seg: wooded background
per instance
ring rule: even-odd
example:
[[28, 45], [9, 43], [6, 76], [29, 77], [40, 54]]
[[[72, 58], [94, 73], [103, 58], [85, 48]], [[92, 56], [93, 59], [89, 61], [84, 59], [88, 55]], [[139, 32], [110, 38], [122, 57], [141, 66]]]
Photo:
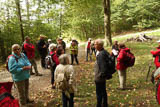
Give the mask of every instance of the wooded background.
[[[7, 56], [11, 53], [11, 46], [15, 43], [22, 44], [25, 36], [30, 36], [33, 44], [35, 44], [40, 34], [43, 34], [50, 38], [55, 42], [57, 37], [62, 36], [68, 43], [72, 38], [76, 38], [82, 41], [86, 40], [91, 37], [92, 38], [99, 38], [103, 37], [104, 39], [105, 30], [104, 30], [106, 26], [109, 27], [107, 31], [108, 33], [105, 35], [110, 35], [114, 36], [115, 34], [120, 33], [125, 31], [136, 30], [141, 30], [155, 28], [160, 26], [160, 0], [1, 0], [0, 3], [0, 61], [1, 63], [5, 61]], [[109, 13], [105, 19], [105, 12]], [[105, 22], [103, 21], [110, 21], [109, 24]], [[112, 31], [108, 32], [110, 29]]]

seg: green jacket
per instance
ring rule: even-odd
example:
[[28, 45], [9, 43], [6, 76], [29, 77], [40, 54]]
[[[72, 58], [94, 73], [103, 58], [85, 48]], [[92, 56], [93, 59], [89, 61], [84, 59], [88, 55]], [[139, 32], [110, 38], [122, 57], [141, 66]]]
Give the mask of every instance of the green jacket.
[[73, 46], [71, 44], [70, 49], [70, 54], [74, 54], [72, 55], [78, 54], [78, 46], [77, 45]]

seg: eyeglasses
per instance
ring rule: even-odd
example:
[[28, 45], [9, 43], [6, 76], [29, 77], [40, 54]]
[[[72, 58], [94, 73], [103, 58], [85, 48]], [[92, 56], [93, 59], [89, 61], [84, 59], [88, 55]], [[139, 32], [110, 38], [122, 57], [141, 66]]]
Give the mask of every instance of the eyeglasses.
[[16, 49], [13, 50], [16, 51], [18, 50], [19, 52], [20, 48]]

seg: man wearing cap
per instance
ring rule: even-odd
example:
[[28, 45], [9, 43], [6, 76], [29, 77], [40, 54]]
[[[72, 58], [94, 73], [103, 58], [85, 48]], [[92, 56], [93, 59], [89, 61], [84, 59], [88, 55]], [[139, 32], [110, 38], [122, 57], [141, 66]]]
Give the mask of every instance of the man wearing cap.
[[41, 35], [40, 34], [40, 39], [37, 44], [37, 48], [39, 52], [41, 59], [41, 64], [42, 68], [45, 68], [45, 58], [47, 54], [47, 46], [44, 39], [45, 39], [45, 36]]
[[151, 50], [151, 53], [155, 59], [154, 61], [156, 68], [159, 68], [160, 66], [160, 40], [156, 41], [158, 42], [159, 46], [158, 46], [156, 51]]
[[[30, 42], [30, 37], [28, 36], [26, 36], [25, 39], [23, 46], [24, 50], [25, 51], [28, 58], [31, 64], [34, 68], [35, 74], [37, 76], [42, 76], [42, 74], [38, 73], [37, 66], [35, 59], [35, 48], [33, 44], [31, 43]], [[32, 66], [31, 68], [30, 73], [32, 76], [34, 74], [32, 70]]]
[[65, 54], [66, 44], [63, 40], [62, 37], [59, 37], [57, 40], [57, 48], [60, 47], [62, 47], [64, 50], [64, 52]]

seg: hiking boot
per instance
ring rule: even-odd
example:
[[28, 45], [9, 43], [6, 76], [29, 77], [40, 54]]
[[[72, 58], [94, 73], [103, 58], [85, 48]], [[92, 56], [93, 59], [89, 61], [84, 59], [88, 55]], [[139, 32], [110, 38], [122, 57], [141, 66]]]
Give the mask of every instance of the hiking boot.
[[36, 76], [42, 76], [42, 74], [38, 73], [36, 74], [34, 75]]
[[34, 75], [36, 73], [31, 72], [30, 75]]
[[53, 89], [55, 89], [55, 86], [50, 87]]
[[26, 102], [28, 103], [26, 104], [30, 103], [34, 103], [34, 100], [29, 100], [29, 98]]

